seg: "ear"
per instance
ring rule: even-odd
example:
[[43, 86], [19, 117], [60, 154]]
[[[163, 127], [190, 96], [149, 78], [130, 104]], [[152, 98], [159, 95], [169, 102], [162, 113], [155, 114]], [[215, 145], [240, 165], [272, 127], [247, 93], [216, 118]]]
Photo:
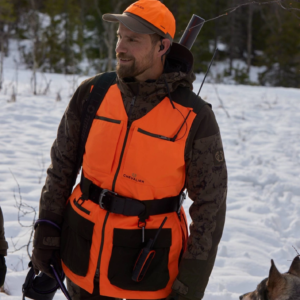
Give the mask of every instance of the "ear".
[[162, 56], [167, 52], [171, 45], [171, 44], [170, 40], [165, 38], [166, 39], [162, 39], [161, 42], [160, 46], [163, 45], [163, 50], [160, 49], [159, 54], [161, 56]]
[[288, 272], [289, 273], [296, 276], [300, 277], [300, 260], [299, 256], [296, 256], [293, 261]]
[[276, 267], [276, 266], [273, 260], [271, 260], [271, 267], [269, 273], [269, 277], [267, 282], [267, 286], [270, 291], [273, 290], [280, 285], [284, 283], [284, 278], [281, 273], [280, 273]]

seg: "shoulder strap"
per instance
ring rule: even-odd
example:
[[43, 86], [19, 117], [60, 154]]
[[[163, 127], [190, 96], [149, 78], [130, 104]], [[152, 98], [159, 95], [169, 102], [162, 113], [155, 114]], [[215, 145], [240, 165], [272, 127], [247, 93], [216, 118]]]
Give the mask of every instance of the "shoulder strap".
[[116, 77], [116, 72], [107, 72], [100, 75], [95, 84], [84, 106], [83, 105], [83, 110], [81, 119], [80, 136], [78, 152], [77, 160], [76, 165], [74, 170], [74, 174], [72, 184], [72, 189], [76, 181], [77, 176], [82, 164], [83, 157], [85, 150], [85, 146], [89, 133], [90, 129], [96, 113], [98, 110], [106, 94], [111, 85], [115, 83]]
[[209, 105], [211, 108], [211, 104], [208, 103], [198, 96], [192, 91], [188, 88], [184, 87], [178, 87], [176, 90], [171, 93], [172, 100], [177, 103], [183, 106], [187, 107], [191, 107], [196, 114], [198, 114], [202, 108], [206, 105]]

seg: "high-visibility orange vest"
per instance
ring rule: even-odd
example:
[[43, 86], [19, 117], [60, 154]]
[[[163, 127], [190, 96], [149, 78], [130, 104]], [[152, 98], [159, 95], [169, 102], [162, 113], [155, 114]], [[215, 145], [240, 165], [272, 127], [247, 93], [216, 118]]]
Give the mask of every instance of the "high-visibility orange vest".
[[[160, 199], [179, 195], [185, 186], [186, 169], [184, 155], [187, 138], [192, 124], [196, 115], [192, 107], [187, 107], [174, 102], [175, 110], [172, 106], [168, 97], [164, 98], [161, 102], [143, 117], [129, 124], [120, 91], [115, 83], [109, 89], [98, 110], [90, 131], [86, 145], [82, 168], [85, 177], [101, 188], [110, 190], [122, 196], [139, 200]], [[141, 230], [138, 226], [138, 217], [125, 216], [108, 212], [92, 201], [86, 201], [80, 206], [76, 203], [82, 194], [79, 184], [70, 197], [63, 229], [62, 242], [63, 246], [62, 253], [63, 269], [67, 277], [73, 282], [90, 293], [94, 290], [94, 277], [99, 266], [99, 276], [100, 294], [109, 297], [133, 299], [159, 299], [167, 297], [171, 292], [171, 287], [178, 273], [178, 264], [186, 245], [187, 235], [186, 217], [182, 208], [180, 219], [176, 212], [151, 216], [147, 219], [146, 228], [146, 238], [152, 236], [157, 230], [167, 215], [168, 218], [154, 246], [156, 253], [150, 266], [149, 271], [141, 282], [134, 282], [130, 276], [133, 267], [132, 262], [138, 255], [141, 248]], [[178, 133], [176, 140], [171, 139]]]

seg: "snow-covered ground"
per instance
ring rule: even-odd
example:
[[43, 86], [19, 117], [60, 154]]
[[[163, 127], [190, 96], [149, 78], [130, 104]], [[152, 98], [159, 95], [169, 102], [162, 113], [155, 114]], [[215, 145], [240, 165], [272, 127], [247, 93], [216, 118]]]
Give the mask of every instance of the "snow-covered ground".
[[[268, 274], [271, 257], [281, 272], [287, 271], [292, 259], [297, 255], [293, 246], [300, 252], [300, 240], [299, 236], [300, 218], [300, 90], [295, 89], [205, 84], [201, 93], [202, 97], [212, 104], [222, 135], [229, 176], [228, 207], [225, 229], [212, 275], [203, 300], [225, 300], [238, 299], [239, 295], [254, 289], [259, 282]], [[50, 162], [49, 155], [51, 145], [56, 135], [56, 130], [61, 117], [68, 103], [73, 86], [73, 78], [79, 83], [85, 78], [75, 78], [54, 74], [46, 74], [47, 81], [52, 79], [49, 94], [33, 96], [30, 87], [31, 72], [20, 68], [18, 75], [18, 87], [17, 102], [9, 103], [12, 86], [16, 79], [14, 65], [11, 60], [6, 62], [4, 88], [0, 94], [0, 204], [4, 213], [6, 234], [10, 246], [7, 259], [8, 273], [4, 287], [8, 294], [0, 293], [0, 299], [7, 300], [21, 299], [21, 287], [27, 272], [28, 257], [26, 247], [15, 251], [28, 243], [31, 227], [21, 227], [18, 221], [18, 210], [16, 206], [22, 196], [22, 203], [38, 210], [38, 203], [47, 168]], [[31, 226], [33, 214], [20, 217], [20, 221], [23, 225]], [[44, 91], [46, 81], [39, 75], [39, 90]], [[195, 84], [195, 92], [199, 88], [201, 81], [200, 75]], [[55, 102], [57, 91], [61, 93], [62, 101]], [[65, 299], [59, 291], [53, 299]], [[191, 201], [187, 200], [184, 205], [187, 212]], [[224, 108], [220, 104], [220, 99], [224, 104]]]

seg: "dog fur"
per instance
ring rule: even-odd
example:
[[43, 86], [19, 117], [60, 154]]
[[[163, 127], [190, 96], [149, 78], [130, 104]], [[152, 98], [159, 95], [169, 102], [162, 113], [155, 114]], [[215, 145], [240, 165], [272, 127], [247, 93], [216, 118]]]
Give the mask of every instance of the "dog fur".
[[299, 255], [294, 258], [292, 263], [288, 272], [281, 274], [278, 270], [273, 260], [271, 260], [271, 265], [269, 273], [269, 277], [263, 280], [257, 287], [255, 291], [240, 296], [240, 300], [300, 300], [300, 260]]

